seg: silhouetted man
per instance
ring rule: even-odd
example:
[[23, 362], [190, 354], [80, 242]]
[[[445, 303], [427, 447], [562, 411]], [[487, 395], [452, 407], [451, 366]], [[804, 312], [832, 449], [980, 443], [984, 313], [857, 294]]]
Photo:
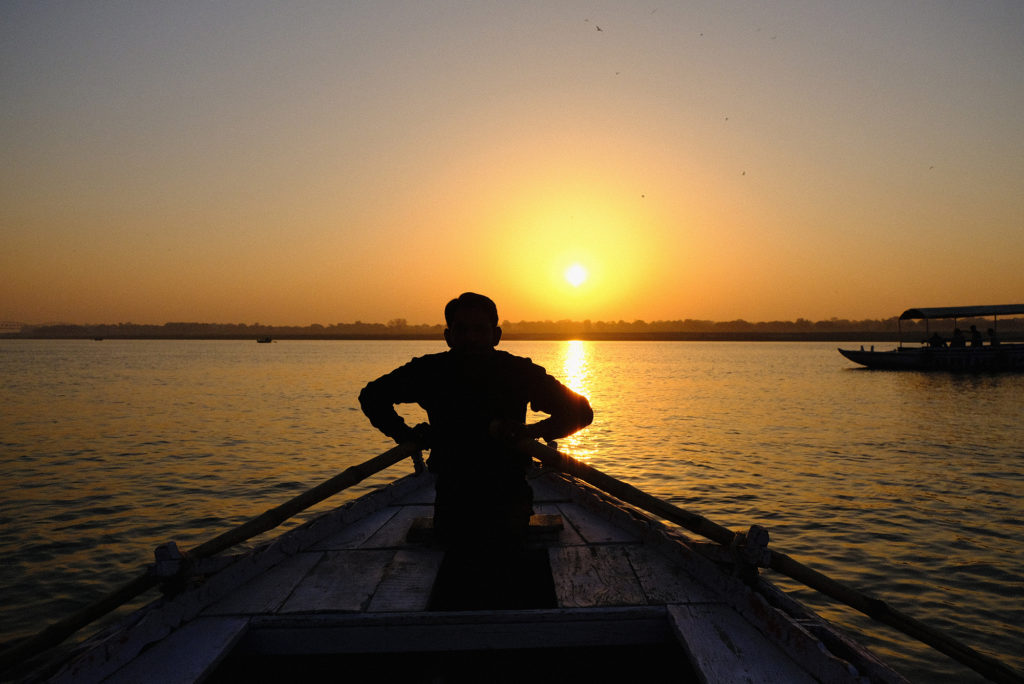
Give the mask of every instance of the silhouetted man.
[[[587, 399], [570, 390], [529, 359], [494, 349], [501, 337], [496, 306], [488, 297], [466, 292], [446, 305], [444, 336], [450, 351], [419, 357], [365, 386], [359, 398], [362, 409], [373, 425], [398, 443], [414, 441], [430, 449], [429, 470], [437, 475], [434, 526], [440, 540], [450, 543], [473, 544], [493, 542], [514, 543], [525, 535], [532, 510], [532, 491], [524, 476], [530, 460], [513, 447], [516, 437], [556, 439], [573, 433], [591, 423], [594, 415]], [[410, 428], [393, 408], [399, 403], [417, 403], [426, 411], [429, 423]], [[525, 426], [528, 403], [533, 410], [548, 413], [548, 419]]]

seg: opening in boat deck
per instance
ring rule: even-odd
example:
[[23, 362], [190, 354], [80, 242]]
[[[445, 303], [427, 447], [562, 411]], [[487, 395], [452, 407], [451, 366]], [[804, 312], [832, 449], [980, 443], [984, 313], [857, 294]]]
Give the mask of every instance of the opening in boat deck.
[[692, 668], [687, 667], [685, 656], [676, 643], [635, 646], [559, 648], [520, 650], [493, 650], [462, 652], [418, 652], [386, 655], [370, 654], [330, 656], [254, 656], [240, 652], [231, 656], [208, 680], [215, 683], [245, 681], [336, 681], [342, 676], [368, 676], [377, 681], [399, 681], [410, 684], [421, 682], [509, 682], [537, 684], [551, 682], [570, 684], [575, 682], [630, 681], [659, 672], [668, 672], [672, 681], [684, 683], [701, 681]]
[[458, 610], [556, 608], [557, 599], [547, 551], [543, 548], [528, 548], [502, 553], [483, 554], [469, 550], [448, 550], [438, 572], [428, 609], [437, 611]]

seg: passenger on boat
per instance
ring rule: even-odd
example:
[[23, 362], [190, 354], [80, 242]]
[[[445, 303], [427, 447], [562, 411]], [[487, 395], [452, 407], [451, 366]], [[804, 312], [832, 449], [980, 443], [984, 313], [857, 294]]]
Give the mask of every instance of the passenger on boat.
[[927, 341], [928, 345], [933, 348], [941, 348], [945, 347], [945, 341], [943, 337], [936, 331]]
[[[524, 437], [554, 440], [571, 434], [591, 423], [594, 415], [586, 398], [570, 390], [529, 359], [495, 349], [501, 336], [496, 306], [488, 297], [466, 292], [448, 303], [445, 309], [447, 351], [419, 357], [367, 385], [358, 397], [363, 411], [375, 427], [398, 443], [414, 441], [431, 450], [427, 468], [437, 475], [434, 528], [440, 540], [450, 544], [516, 543], [524, 538], [532, 511], [532, 491], [524, 476], [530, 461], [513, 447], [514, 440]], [[401, 403], [418, 403], [426, 412], [430, 423], [409, 427], [393, 407]], [[525, 425], [527, 405], [550, 416], [530, 425]]]
[[966, 346], [966, 341], [962, 331], [958, 328], [955, 328], [950, 342], [950, 347], [957, 348], [962, 348]]
[[971, 340], [970, 345], [973, 347], [979, 347], [983, 346], [983, 340], [982, 336], [980, 332], [975, 325], [970, 325]]
[[998, 346], [1000, 343], [995, 331], [993, 328], [987, 329], [987, 333], [990, 339], [990, 346]]

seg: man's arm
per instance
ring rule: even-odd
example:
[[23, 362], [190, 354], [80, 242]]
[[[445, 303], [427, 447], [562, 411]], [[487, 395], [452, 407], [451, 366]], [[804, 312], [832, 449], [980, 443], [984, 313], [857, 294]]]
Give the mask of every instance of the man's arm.
[[523, 435], [530, 438], [538, 438], [551, 441], [570, 435], [591, 424], [594, 416], [592, 408], [587, 398], [573, 391], [544, 371], [531, 396], [531, 409], [549, 414], [548, 418], [526, 426]]
[[407, 364], [367, 384], [360, 393], [359, 398], [361, 409], [373, 426], [399, 444], [417, 439], [414, 431], [395, 410], [394, 405], [400, 403], [410, 403], [414, 401], [414, 372], [409, 368], [411, 364]]

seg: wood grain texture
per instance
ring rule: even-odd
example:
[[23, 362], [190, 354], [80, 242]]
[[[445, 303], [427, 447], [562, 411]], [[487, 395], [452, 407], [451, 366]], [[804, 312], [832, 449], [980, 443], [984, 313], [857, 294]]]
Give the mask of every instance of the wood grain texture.
[[386, 569], [381, 582], [371, 599], [368, 611], [381, 613], [426, 610], [437, 574], [444, 555], [442, 551], [434, 549], [405, 549], [397, 552]]
[[552, 548], [549, 553], [552, 575], [559, 607], [617, 606], [646, 604], [646, 600], [624, 549], [618, 546], [595, 546], [591, 547], [572, 547]]
[[111, 684], [136, 684], [143, 681], [149, 684], [192, 684], [211, 672], [229, 652], [245, 631], [248, 622], [245, 618], [229, 617], [201, 617], [178, 630], [152, 648], [145, 651], [137, 658], [105, 681]]
[[234, 614], [258, 614], [273, 613], [281, 607], [295, 588], [322, 558], [323, 554], [319, 552], [309, 552], [296, 554], [265, 573], [240, 586], [236, 590], [205, 610], [203, 615]]
[[395, 552], [391, 550], [345, 550], [341, 551], [326, 552], [320, 562], [310, 571], [281, 608], [281, 613], [329, 611], [358, 612], [366, 608]]
[[694, 665], [706, 682], [732, 682], [748, 684], [776, 684], [781, 681], [790, 684], [812, 684], [816, 681], [799, 666], [730, 608], [719, 604], [669, 606], [668, 611], [674, 629]]
[[400, 508], [391, 506], [373, 513], [343, 528], [336, 533], [327, 537], [313, 546], [313, 550], [337, 550], [358, 548], [370, 538], [399, 512]]

